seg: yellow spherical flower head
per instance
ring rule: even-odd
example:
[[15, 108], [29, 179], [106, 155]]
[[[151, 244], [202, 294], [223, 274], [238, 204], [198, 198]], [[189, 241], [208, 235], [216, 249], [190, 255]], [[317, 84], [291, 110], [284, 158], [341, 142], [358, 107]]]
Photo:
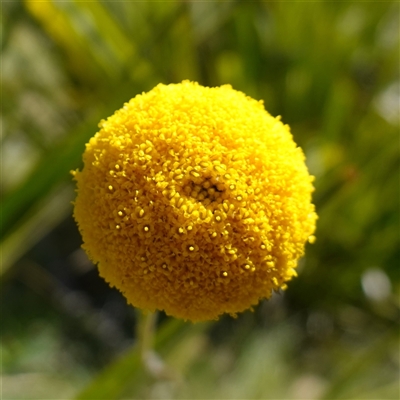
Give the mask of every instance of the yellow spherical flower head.
[[77, 191], [74, 214], [84, 241], [83, 247], [98, 267], [102, 277], [121, 291], [132, 305], [150, 311], [160, 309], [172, 316], [194, 321], [216, 319], [223, 313], [234, 315], [255, 305], [263, 298], [270, 298], [272, 291], [286, 288], [286, 282], [296, 275], [296, 262], [303, 254], [306, 240], [312, 241], [317, 217], [311, 202], [312, 180], [305, 165], [303, 152], [294, 142], [288, 126], [266, 112], [263, 105], [226, 85], [214, 88], [205, 87], [185, 80], [182, 84], [159, 85], [149, 92], [135, 97], [113, 115], [99, 124], [100, 130], [86, 145], [83, 170], [75, 172]]

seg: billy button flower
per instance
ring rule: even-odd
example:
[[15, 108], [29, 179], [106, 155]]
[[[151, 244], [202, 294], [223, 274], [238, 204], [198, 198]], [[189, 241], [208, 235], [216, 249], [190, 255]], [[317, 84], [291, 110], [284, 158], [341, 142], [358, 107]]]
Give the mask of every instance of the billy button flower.
[[311, 199], [313, 177], [307, 172], [302, 151], [294, 142], [288, 126], [266, 112], [261, 101], [254, 100], [226, 85], [215, 88], [203, 87], [196, 83], [185, 81], [179, 84], [159, 85], [149, 92], [136, 96], [109, 118], [100, 122], [99, 131], [86, 146], [83, 171], [74, 171], [77, 188], [74, 215], [83, 238], [83, 246], [105, 280], [120, 290], [132, 305], [150, 311], [160, 309], [173, 316], [193, 321], [216, 319], [223, 313], [234, 315], [255, 305], [263, 298], [270, 298], [272, 291], [286, 288], [286, 283], [294, 277], [298, 259], [303, 255], [306, 242], [315, 240], [313, 235], [317, 217]]

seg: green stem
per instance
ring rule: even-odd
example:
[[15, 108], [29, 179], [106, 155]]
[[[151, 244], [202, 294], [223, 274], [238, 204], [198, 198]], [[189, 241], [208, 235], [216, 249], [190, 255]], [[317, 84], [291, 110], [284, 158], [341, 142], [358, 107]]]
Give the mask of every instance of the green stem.
[[155, 332], [157, 313], [147, 313], [141, 312], [138, 314], [137, 333], [139, 351], [142, 364], [147, 373], [157, 380], [178, 380], [179, 376], [178, 374], [166, 366], [164, 362], [161, 358], [155, 351], [153, 347]]
[[155, 333], [155, 328], [157, 316], [156, 312], [153, 313], [149, 312], [145, 313], [141, 311], [138, 313], [137, 334], [138, 341], [139, 347], [139, 351], [143, 362], [145, 363], [149, 353], [153, 352], [153, 344]]

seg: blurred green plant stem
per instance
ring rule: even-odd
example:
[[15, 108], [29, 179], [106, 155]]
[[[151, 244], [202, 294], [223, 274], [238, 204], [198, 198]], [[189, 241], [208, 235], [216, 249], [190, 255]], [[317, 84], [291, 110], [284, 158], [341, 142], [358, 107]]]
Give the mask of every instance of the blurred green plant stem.
[[162, 379], [170, 379], [177, 380], [179, 379], [179, 375], [166, 365], [162, 358], [157, 353], [154, 348], [156, 333], [156, 325], [158, 313], [156, 312], [147, 312], [139, 310], [136, 310], [138, 319], [137, 324], [137, 331], [136, 335], [141, 359], [144, 368], [148, 373], [152, 377], [159, 380]]

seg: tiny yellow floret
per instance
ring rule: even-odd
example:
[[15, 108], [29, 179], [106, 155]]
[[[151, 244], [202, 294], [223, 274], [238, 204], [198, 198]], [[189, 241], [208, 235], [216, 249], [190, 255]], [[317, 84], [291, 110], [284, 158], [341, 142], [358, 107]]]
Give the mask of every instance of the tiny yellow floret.
[[73, 213], [83, 239], [83, 247], [106, 281], [120, 290], [132, 305], [150, 311], [161, 309], [169, 315], [193, 321], [217, 319], [223, 313], [234, 315], [255, 305], [263, 298], [269, 298], [274, 290], [286, 289], [286, 283], [297, 275], [295, 269], [299, 258], [303, 255], [306, 242], [313, 243], [317, 216], [311, 200], [313, 177], [308, 173], [303, 152], [294, 142], [289, 127], [265, 111], [263, 103], [252, 99], [226, 85], [214, 88], [204, 87], [196, 83], [185, 81], [179, 84], [159, 85], [149, 92], [136, 96], [113, 115], [99, 124], [100, 131], [90, 139], [83, 156], [84, 168], [73, 173], [78, 187]]

